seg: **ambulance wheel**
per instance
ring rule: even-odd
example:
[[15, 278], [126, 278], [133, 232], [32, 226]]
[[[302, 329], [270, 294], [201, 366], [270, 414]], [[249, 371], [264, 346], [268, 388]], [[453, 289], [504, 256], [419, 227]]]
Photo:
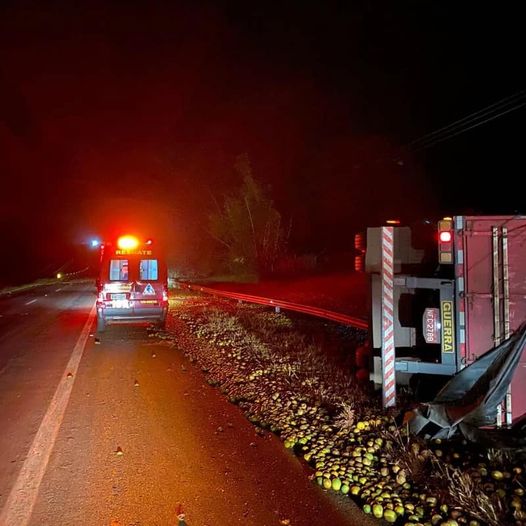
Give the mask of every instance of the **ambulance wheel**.
[[164, 330], [166, 328], [167, 308], [162, 310], [161, 316], [159, 320], [156, 325], [158, 329]]
[[105, 331], [106, 325], [104, 317], [103, 317], [99, 315], [97, 317], [97, 332], [101, 333]]

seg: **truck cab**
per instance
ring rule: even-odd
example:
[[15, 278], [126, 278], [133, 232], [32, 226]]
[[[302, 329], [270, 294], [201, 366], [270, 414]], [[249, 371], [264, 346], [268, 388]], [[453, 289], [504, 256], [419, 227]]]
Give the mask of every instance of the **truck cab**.
[[99, 272], [96, 283], [97, 289], [97, 332], [103, 332], [109, 324], [154, 324], [164, 329], [168, 308], [167, 264], [161, 250], [154, 243], [151, 239], [141, 241], [138, 237], [131, 235], [124, 235], [114, 241], [101, 244], [101, 252]]

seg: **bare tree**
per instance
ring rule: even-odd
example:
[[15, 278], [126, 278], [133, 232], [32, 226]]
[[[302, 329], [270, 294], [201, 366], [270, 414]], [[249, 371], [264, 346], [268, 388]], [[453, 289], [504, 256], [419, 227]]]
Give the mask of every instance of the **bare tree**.
[[261, 273], [271, 273], [278, 257], [284, 252], [288, 236], [282, 226], [281, 214], [275, 209], [272, 201], [268, 196], [263, 187], [253, 176], [248, 156], [244, 154], [237, 158], [235, 168], [242, 178], [242, 183], [239, 189], [232, 194], [224, 198], [223, 206], [209, 216], [209, 231], [212, 236], [224, 249], [226, 259], [231, 267]]

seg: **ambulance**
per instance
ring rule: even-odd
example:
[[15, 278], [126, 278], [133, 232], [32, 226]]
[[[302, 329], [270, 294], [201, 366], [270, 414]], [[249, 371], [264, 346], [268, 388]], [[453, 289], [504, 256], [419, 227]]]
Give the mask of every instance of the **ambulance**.
[[124, 323], [135, 324], [153, 324], [164, 329], [168, 308], [167, 265], [161, 251], [150, 238], [143, 241], [133, 235], [124, 235], [112, 242], [101, 243], [100, 267], [97, 282], [97, 332], [104, 332], [107, 325]]

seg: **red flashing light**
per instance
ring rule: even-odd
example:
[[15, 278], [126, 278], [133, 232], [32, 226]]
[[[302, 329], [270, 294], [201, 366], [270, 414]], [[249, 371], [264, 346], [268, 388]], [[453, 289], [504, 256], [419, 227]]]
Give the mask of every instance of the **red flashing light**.
[[117, 246], [121, 249], [134, 249], [138, 247], [139, 245], [139, 241], [135, 236], [129, 235], [124, 235], [126, 236], [121, 236], [117, 241]]

